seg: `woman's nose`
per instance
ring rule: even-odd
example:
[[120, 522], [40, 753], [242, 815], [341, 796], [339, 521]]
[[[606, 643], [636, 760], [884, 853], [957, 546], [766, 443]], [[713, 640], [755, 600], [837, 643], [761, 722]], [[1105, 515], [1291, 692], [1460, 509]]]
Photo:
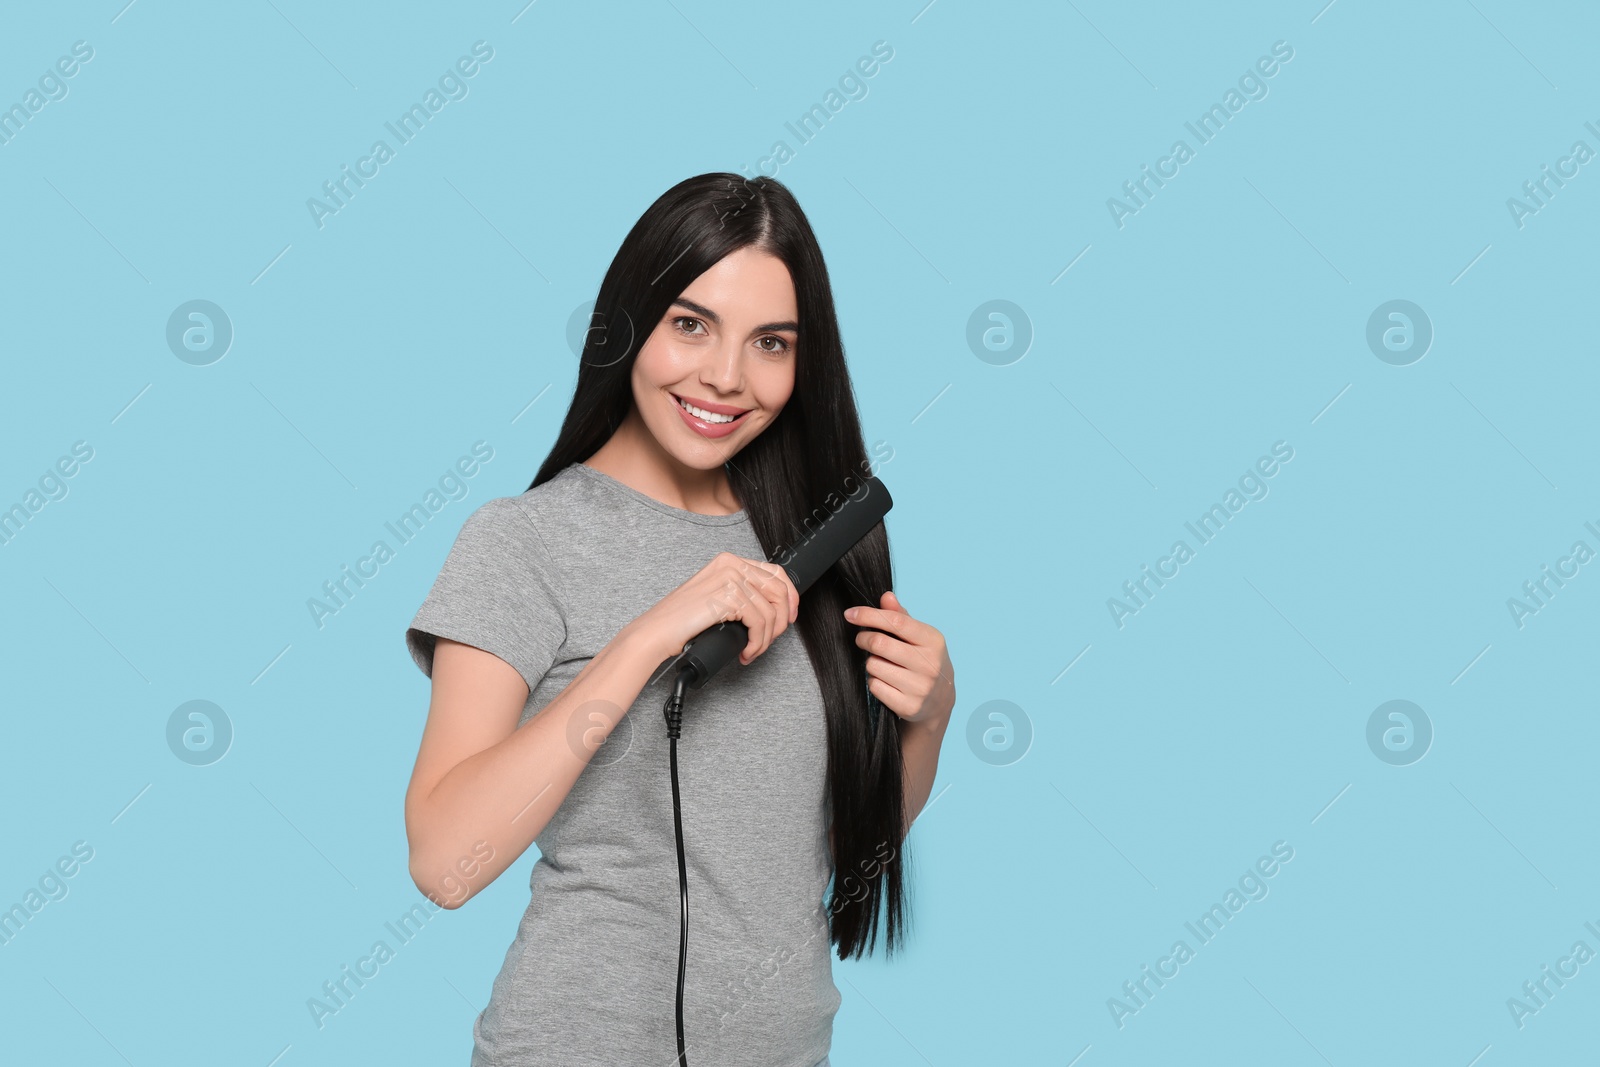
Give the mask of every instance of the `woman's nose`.
[[739, 391], [742, 377], [742, 354], [737, 344], [731, 342], [720, 346], [708, 357], [707, 363], [702, 366], [701, 379], [703, 383], [725, 394], [731, 394]]

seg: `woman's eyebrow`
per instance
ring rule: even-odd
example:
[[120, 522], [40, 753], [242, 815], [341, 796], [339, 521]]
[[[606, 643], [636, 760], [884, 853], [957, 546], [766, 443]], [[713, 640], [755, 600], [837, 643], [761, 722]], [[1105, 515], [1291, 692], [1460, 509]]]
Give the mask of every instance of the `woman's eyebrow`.
[[[673, 301], [674, 305], [682, 306], [706, 318], [715, 324], [721, 325], [721, 319], [719, 315], [710, 309], [681, 297]], [[798, 333], [798, 324], [792, 321], [783, 321], [764, 324], [755, 327], [752, 332], [771, 332], [784, 331]]]

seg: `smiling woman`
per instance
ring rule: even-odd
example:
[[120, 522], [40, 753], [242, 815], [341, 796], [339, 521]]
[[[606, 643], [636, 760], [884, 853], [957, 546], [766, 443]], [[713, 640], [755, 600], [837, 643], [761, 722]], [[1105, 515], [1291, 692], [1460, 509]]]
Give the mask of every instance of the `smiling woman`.
[[[786, 542], [855, 492], [869, 468], [822, 253], [793, 195], [778, 182], [718, 172], [684, 180], [657, 199], [627, 234], [600, 286], [571, 402], [555, 444], [524, 494], [490, 500], [469, 517], [405, 638], [416, 664], [433, 679], [432, 699], [405, 808], [413, 880], [444, 907], [460, 907], [536, 843], [529, 904], [474, 1030], [474, 1065], [667, 1063], [674, 1038], [703, 1065], [809, 1067], [826, 1064], [840, 994], [831, 977], [830, 943], [842, 959], [872, 951], [882, 915], [888, 953], [906, 938], [904, 833], [928, 797], [954, 696], [953, 672], [939, 631], [909, 615], [894, 594], [887, 534], [881, 520], [801, 595], [779, 561]], [[670, 735], [660, 710], [674, 686], [662, 667], [703, 631], [731, 618], [749, 631], [738, 661], [700, 686]], [[437, 873], [478, 839], [494, 853], [449, 900]]]

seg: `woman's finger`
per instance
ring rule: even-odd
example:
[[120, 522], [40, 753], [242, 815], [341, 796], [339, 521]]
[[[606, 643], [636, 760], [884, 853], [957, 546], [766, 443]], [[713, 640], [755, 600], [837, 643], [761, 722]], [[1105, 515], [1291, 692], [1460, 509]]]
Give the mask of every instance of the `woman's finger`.
[[747, 627], [748, 641], [740, 657], [741, 663], [749, 663], [765, 648], [770, 632], [770, 603], [762, 592], [742, 577], [739, 584], [742, 603], [739, 620]]
[[792, 619], [797, 609], [798, 598], [786, 573], [775, 564], [761, 564], [765, 575], [764, 589], [772, 603], [776, 614], [777, 629], [775, 635], [780, 634]]
[[787, 591], [779, 580], [772, 575], [773, 566], [765, 564], [752, 565], [750, 573], [754, 586], [763, 600], [761, 604], [767, 625], [764, 642], [757, 654], [764, 651], [783, 631], [787, 624], [789, 604]]
[[885, 631], [913, 644], [926, 644], [934, 628], [905, 613], [862, 605], [845, 609], [846, 620], [860, 627], [871, 627]]
[[891, 686], [900, 693], [919, 701], [932, 689], [931, 679], [919, 672], [894, 663], [879, 656], [873, 655], [867, 658], [866, 669], [869, 675]]
[[944, 675], [942, 664], [942, 651], [936, 646], [925, 646], [910, 643], [877, 631], [865, 630], [857, 634], [855, 642], [858, 646], [880, 657], [909, 669], [930, 679]]
[[868, 682], [869, 692], [899, 718], [906, 718], [915, 715], [920, 705], [920, 701], [914, 699], [881, 678], [869, 675]]

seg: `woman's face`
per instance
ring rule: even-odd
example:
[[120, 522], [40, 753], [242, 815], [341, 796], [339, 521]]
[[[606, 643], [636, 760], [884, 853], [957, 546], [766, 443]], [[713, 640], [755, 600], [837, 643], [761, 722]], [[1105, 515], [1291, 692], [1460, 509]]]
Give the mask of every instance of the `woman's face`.
[[[706, 470], [721, 466], [776, 419], [793, 392], [798, 313], [793, 284], [786, 266], [773, 255], [747, 247], [729, 254], [687, 286], [646, 340], [634, 364], [631, 380], [635, 403], [646, 426], [663, 449], [689, 467]], [[701, 410], [699, 415], [685, 409], [680, 399]]]

